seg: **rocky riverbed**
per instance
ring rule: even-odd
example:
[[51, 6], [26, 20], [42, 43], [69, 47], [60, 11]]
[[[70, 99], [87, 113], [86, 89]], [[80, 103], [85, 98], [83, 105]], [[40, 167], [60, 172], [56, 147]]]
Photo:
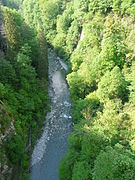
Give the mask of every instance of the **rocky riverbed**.
[[70, 112], [71, 104], [69, 90], [67, 84], [65, 75], [68, 68], [67, 67], [65, 63], [50, 49], [49, 58], [49, 94], [51, 101], [51, 108], [50, 112], [48, 112], [46, 119], [46, 124], [45, 126], [41, 137], [37, 142], [35, 146], [33, 151], [31, 165], [32, 165], [31, 174], [31, 180], [58, 180], [58, 169], [60, 160], [64, 155], [67, 149], [67, 143], [68, 137], [72, 130], [73, 123], [72, 118]]

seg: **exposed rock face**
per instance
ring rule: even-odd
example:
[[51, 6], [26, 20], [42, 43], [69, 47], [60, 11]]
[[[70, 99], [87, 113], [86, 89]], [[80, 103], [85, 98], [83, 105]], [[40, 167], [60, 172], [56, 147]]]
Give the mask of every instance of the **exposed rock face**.
[[80, 37], [80, 41], [82, 41], [84, 37], [84, 32], [83, 29]]
[[7, 110], [5, 106], [1, 100], [0, 103], [0, 179], [3, 180], [7, 178], [8, 177], [10, 177], [11, 172], [12, 174], [12, 169], [9, 164], [8, 162], [8, 158], [5, 150], [4, 144], [8, 137], [10, 137], [12, 133], [15, 133], [14, 120], [10, 114]]
[[4, 19], [1, 7], [2, 5], [2, 4], [1, 0], [0, 1], [0, 50], [1, 48], [4, 53], [6, 52], [6, 31], [4, 21]]
[[[4, 144], [4, 143], [9, 136], [10, 136], [11, 132], [14, 132], [15, 130], [14, 125], [14, 121], [12, 117], [9, 114], [4, 105], [2, 101], [0, 101], [0, 178], [1, 180], [5, 180], [8, 176], [9, 177], [12, 171], [8, 164], [8, 160], [5, 149]], [[1, 0], [0, 1], [0, 59], [3, 58], [6, 50], [6, 34], [5, 27], [4, 23], [3, 16], [1, 8], [2, 3]]]
[[83, 40], [85, 35], [83, 28], [82, 30], [79, 41], [78, 40], [77, 49], [79, 46], [79, 42]]

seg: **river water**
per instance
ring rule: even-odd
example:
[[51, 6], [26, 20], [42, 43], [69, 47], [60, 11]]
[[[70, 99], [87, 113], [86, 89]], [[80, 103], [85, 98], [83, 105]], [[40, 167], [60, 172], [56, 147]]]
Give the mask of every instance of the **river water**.
[[66, 64], [63, 63], [56, 55], [52, 50], [50, 50], [49, 57], [49, 95], [51, 99], [51, 110], [47, 114], [46, 120], [46, 124], [43, 130], [42, 136], [41, 137], [37, 142], [34, 148], [32, 155], [32, 159], [31, 166], [32, 164], [30, 179], [33, 180], [58, 180], [58, 171], [59, 163], [61, 159], [64, 155], [67, 149], [68, 144], [67, 143], [68, 137], [72, 130], [73, 121], [70, 112], [71, 104], [69, 92], [65, 76], [67, 68]]

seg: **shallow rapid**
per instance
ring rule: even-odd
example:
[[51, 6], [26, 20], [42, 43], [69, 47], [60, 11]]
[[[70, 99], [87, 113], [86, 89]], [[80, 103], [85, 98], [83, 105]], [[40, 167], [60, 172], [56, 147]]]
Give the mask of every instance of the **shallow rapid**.
[[65, 76], [67, 68], [66, 64], [63, 63], [56, 55], [52, 50], [50, 50], [49, 57], [49, 95], [51, 99], [51, 108], [50, 112], [48, 112], [46, 119], [46, 123], [41, 137], [37, 142], [34, 148], [32, 155], [32, 159], [31, 166], [32, 164], [30, 179], [33, 180], [58, 180], [58, 171], [59, 163], [61, 159], [64, 155], [67, 149], [68, 144], [67, 143], [68, 137], [72, 130], [73, 121], [70, 112], [71, 104], [69, 92]]

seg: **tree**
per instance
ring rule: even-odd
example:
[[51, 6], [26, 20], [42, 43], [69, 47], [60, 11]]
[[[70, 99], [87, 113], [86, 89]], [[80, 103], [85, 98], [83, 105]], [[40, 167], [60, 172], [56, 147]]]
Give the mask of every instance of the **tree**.
[[91, 170], [90, 165], [85, 161], [87, 160], [84, 161], [76, 162], [74, 166], [73, 171], [72, 180], [85, 180], [90, 178]]
[[71, 26], [68, 31], [66, 42], [67, 46], [66, 47], [67, 52], [70, 54], [71, 54], [77, 45], [78, 41], [79, 41], [80, 33], [80, 28], [79, 23], [75, 20], [74, 20], [71, 25]]
[[129, 180], [134, 179], [135, 175], [135, 163], [134, 159], [131, 158], [133, 157], [129, 155], [131, 154], [125, 153], [122, 149], [121, 151], [116, 149], [114, 149], [110, 147], [109, 147], [105, 150], [107, 151], [101, 151], [95, 162], [94, 168], [93, 179], [97, 179], [98, 180], [102, 179], [106, 180], [110, 180], [114, 179], [119, 180]]
[[105, 73], [105, 74], [101, 79], [101, 80], [98, 85], [98, 88], [97, 93], [100, 99], [103, 101], [108, 100], [106, 99], [121, 98], [122, 100], [126, 100], [126, 96], [127, 92], [126, 90], [127, 86], [126, 82], [119, 68], [120, 67], [115, 66], [112, 71], [109, 72], [109, 71]]
[[9, 10], [11, 9], [5, 8], [4, 11], [4, 17], [6, 32], [7, 39], [9, 47], [8, 48], [14, 51], [18, 51], [18, 50], [20, 47], [22, 43], [21, 40], [22, 42], [21, 34], [19, 30], [18, 31], [18, 27], [14, 18], [14, 16], [13, 12], [16, 12], [14, 11]]
[[31, 27], [36, 29], [38, 26], [39, 25], [41, 26], [42, 25], [41, 14], [40, 8], [39, 5], [39, 1], [35, 0], [28, 0], [30, 1], [24, 0], [23, 2], [23, 6], [22, 11], [24, 19], [25, 17], [25, 22], [31, 26]]
[[90, 4], [89, 5], [89, 10], [93, 12], [94, 13], [98, 11], [102, 13], [106, 13], [111, 11], [112, 7], [113, 0], [101, 0], [103, 1], [97, 0], [91, 0]]
[[72, 3], [70, 3], [66, 6], [66, 10], [60, 15], [58, 15], [57, 24], [57, 32], [60, 33], [65, 33], [66, 34], [69, 28], [70, 27], [73, 20], [73, 15], [74, 11], [73, 10]]
[[88, 8], [88, 5], [89, 1], [87, 0], [74, 0], [74, 9], [77, 10], [87, 12]]
[[116, 100], [107, 100], [106, 104], [105, 102], [104, 104], [104, 108], [101, 112], [99, 111], [97, 112], [97, 116], [94, 121], [93, 120], [92, 126], [94, 130], [94, 131], [98, 131], [99, 134], [102, 134], [102, 136], [114, 145], [115, 143], [119, 142], [120, 138], [119, 133], [119, 125], [120, 119], [119, 112], [121, 112], [121, 101], [118, 99], [114, 99]]
[[22, 0], [2, 0], [2, 2], [4, 5], [5, 6], [6, 6], [13, 9], [16, 8], [14, 9], [19, 9], [19, 7], [21, 4]]
[[0, 82], [4, 84], [8, 84], [6, 83], [13, 84], [15, 87], [16, 81], [17, 78], [16, 77], [15, 71], [13, 67], [10, 62], [4, 59], [1, 59], [0, 62]]
[[42, 2], [42, 0], [39, 0], [39, 4], [42, 14], [42, 21], [44, 24], [43, 26], [44, 28], [47, 40], [50, 40], [48, 41], [53, 42], [54, 37], [55, 39], [56, 31], [56, 27], [57, 17], [60, 13], [61, 12], [62, 2], [60, 0], [56, 0], [46, 1], [46, 3]]
[[121, 14], [125, 14], [124, 13], [131, 15], [131, 16], [135, 17], [134, 15], [135, 11], [135, 4], [133, 0], [128, 0], [130, 1], [126, 0], [123, 0], [121, 4]]
[[71, 180], [72, 178], [72, 170], [74, 162], [75, 161], [76, 161], [78, 153], [72, 150], [70, 150], [62, 160], [61, 160], [59, 168], [59, 179], [61, 180], [65, 179], [66, 180]]
[[121, 0], [113, 0], [113, 11], [118, 11], [120, 14], [121, 8]]
[[9, 140], [11, 141], [7, 143], [7, 147], [6, 147], [9, 158], [12, 163], [15, 164], [17, 163], [19, 158], [20, 158], [23, 153], [24, 148], [25, 146], [21, 136], [19, 136], [18, 134], [14, 136], [12, 140]]
[[37, 36], [39, 45], [40, 50], [39, 48], [40, 54], [40, 58], [38, 62], [38, 75], [40, 79], [47, 79], [48, 77], [48, 56], [47, 43], [45, 37], [45, 36], [42, 29], [39, 29], [38, 32]]
[[129, 72], [127, 76], [127, 80], [131, 83], [130, 84], [128, 87], [130, 92], [129, 97], [129, 101], [134, 104], [135, 102], [135, 78], [134, 80], [135, 74], [135, 62], [132, 62], [132, 65]]

